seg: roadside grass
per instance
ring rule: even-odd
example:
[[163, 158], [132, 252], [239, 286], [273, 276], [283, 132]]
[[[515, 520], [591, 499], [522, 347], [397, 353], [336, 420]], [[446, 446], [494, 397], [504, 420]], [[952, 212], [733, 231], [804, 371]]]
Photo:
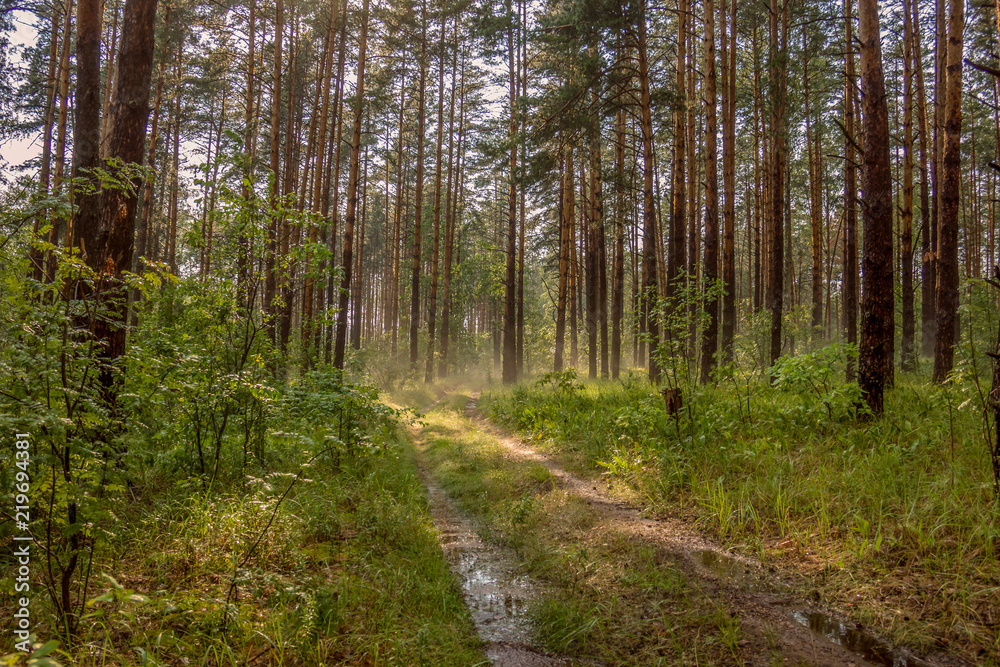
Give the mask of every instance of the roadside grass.
[[87, 633], [79, 638], [72, 655], [53, 655], [81, 667], [104, 665], [343, 665], [391, 664], [414, 665], [471, 665], [483, 663], [482, 646], [443, 556], [427, 508], [426, 498], [408, 450], [399, 441], [388, 445], [385, 455], [318, 461], [274, 512], [276, 502], [294, 474], [278, 472], [250, 486], [207, 497], [191, 484], [147, 490], [119, 516], [117, 532], [96, 563], [83, 626]]
[[686, 514], [724, 541], [766, 560], [784, 561], [809, 578], [803, 583], [858, 620], [921, 650], [948, 650], [974, 662], [996, 664], [1000, 654], [1000, 513], [992, 496], [992, 481], [977, 386], [968, 380], [944, 387], [929, 386], [923, 378], [898, 374], [895, 388], [888, 391], [885, 418], [871, 423], [859, 419], [844, 383], [776, 388], [761, 379], [688, 389], [678, 417], [667, 416], [663, 400], [641, 376], [631, 375], [618, 382], [582, 382], [550, 373], [537, 383], [484, 393], [479, 403], [497, 422], [529, 434], [541, 448], [562, 454], [591, 475], [620, 481], [654, 511]]
[[[458, 395], [426, 412], [416, 447], [435, 478], [464, 511], [475, 519], [483, 538], [513, 549], [528, 573], [546, 587], [530, 610], [537, 643], [555, 653], [614, 664], [742, 664], [739, 624], [714, 600], [694, 584], [668, 556], [601, 518], [585, 501], [559, 488], [553, 475], [539, 463], [513, 458], [493, 436], [478, 429], [464, 414], [467, 397]], [[720, 625], [720, 612], [729, 620]]]

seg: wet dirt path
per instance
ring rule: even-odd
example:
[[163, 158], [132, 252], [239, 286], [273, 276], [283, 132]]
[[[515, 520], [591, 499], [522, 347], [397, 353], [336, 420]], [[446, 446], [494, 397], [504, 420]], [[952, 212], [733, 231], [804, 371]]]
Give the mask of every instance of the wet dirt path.
[[[433, 480], [418, 457], [417, 463], [420, 476], [426, 490], [431, 517], [438, 532], [442, 552], [461, 589], [478, 635], [483, 641], [485, 655], [495, 667], [545, 667], [571, 665], [573, 661], [550, 655], [531, 645], [531, 626], [527, 613], [529, 604], [538, 597], [544, 586], [522, 572], [515, 554], [497, 545], [486, 543], [478, 536], [475, 523], [458, 509], [445, 490]], [[446, 394], [442, 393], [432, 404], [419, 411], [426, 412], [438, 405]]]
[[527, 614], [528, 604], [537, 597], [542, 586], [519, 571], [515, 555], [504, 549], [483, 542], [477, 535], [474, 524], [456, 508], [444, 490], [424, 474], [423, 478], [434, 523], [439, 532], [442, 551], [462, 589], [464, 598], [472, 616], [477, 632], [486, 644], [485, 653], [494, 665], [506, 667], [528, 667], [571, 664], [564, 660], [549, 656], [530, 646], [531, 628]]
[[674, 518], [648, 518], [637, 508], [611, 498], [598, 482], [590, 481], [566, 471], [548, 457], [537, 452], [490, 422], [478, 411], [478, 393], [471, 395], [465, 409], [466, 415], [479, 429], [492, 435], [513, 457], [536, 462], [546, 467], [565, 490], [585, 500], [605, 524], [657, 546], [676, 558], [691, 581], [711, 596], [724, 602], [739, 621], [746, 634], [748, 645], [743, 647], [750, 664], [770, 665], [774, 654], [769, 648], [778, 648], [784, 664], [825, 666], [854, 665], [885, 665], [895, 667], [918, 667], [961, 663], [928, 661], [920, 658], [905, 648], [895, 647], [851, 621], [805, 601], [773, 571], [746, 557], [732, 555], [707, 539], [690, 524]]

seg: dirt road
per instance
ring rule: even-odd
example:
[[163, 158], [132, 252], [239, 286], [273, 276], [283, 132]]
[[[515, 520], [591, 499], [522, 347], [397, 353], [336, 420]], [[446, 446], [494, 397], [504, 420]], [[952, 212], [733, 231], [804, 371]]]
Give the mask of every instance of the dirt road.
[[[693, 663], [716, 664], [841, 666], [840, 665], [894, 665], [895, 666], [954, 664], [919, 658], [906, 649], [893, 646], [809, 599], [782, 575], [745, 556], [732, 555], [709, 539], [692, 524], [669, 517], [647, 517], [641, 508], [616, 500], [601, 479], [589, 479], [567, 472], [554, 458], [540, 453], [490, 422], [476, 408], [477, 393], [467, 397], [462, 414], [452, 414], [447, 428], [429, 422], [424, 424], [417, 438], [418, 459], [428, 485], [431, 509], [442, 536], [442, 547], [461, 585], [482, 639], [487, 643], [487, 654], [497, 665], [614, 664], [677, 664], [691, 662], [687, 639], [673, 639], [675, 648], [615, 653], [614, 642], [606, 642], [592, 629], [589, 644], [568, 644], [566, 655], [554, 655], [536, 644], [539, 642], [551, 644], [532, 626], [532, 609], [537, 609], [541, 601], [560, 595], [558, 577], [530, 574], [525, 550], [499, 546], [495, 540], [481, 539], [477, 533], [497, 533], [489, 520], [448, 497], [447, 485], [437, 480], [451, 458], [478, 456], [469, 442], [499, 452], [503, 459], [469, 458], [470, 469], [486, 480], [504, 466], [516, 477], [526, 473], [517, 466], [541, 466], [552, 478], [547, 491], [543, 485], [536, 494], [539, 497], [560, 494], [558, 502], [581, 507], [588, 515], [581, 530], [559, 525], [559, 517], [545, 513], [546, 500], [536, 504], [541, 515], [536, 521], [546, 525], [541, 539], [549, 552], [571, 550], [592, 539], [607, 540], [608, 534], [628, 543], [630, 549], [644, 548], [653, 552], [653, 560], [677, 572], [690, 592], [683, 594], [697, 601], [691, 614], [705, 616], [698, 607], [715, 608], [717, 617], [706, 634], [708, 645], [716, 644], [729, 648], [710, 654], [709, 663], [700, 662], [696, 645]], [[614, 628], [618, 619], [599, 613], [591, 628]], [[629, 597], [627, 590], [613, 585], [601, 588], [609, 596]], [[461, 399], [451, 399], [452, 412], [460, 413]], [[594, 569], [617, 567], [612, 558]], [[687, 624], [688, 632], [704, 632], [699, 625]], [[627, 572], [617, 572], [618, 580], [626, 580]], [[670, 635], [684, 632], [684, 624]]]

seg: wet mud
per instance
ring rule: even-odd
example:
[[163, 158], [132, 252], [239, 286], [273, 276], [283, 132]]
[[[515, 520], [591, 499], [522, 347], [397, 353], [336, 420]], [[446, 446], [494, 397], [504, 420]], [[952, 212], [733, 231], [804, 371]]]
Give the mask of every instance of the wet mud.
[[478, 634], [486, 644], [485, 653], [494, 665], [505, 667], [541, 667], [553, 665], [569, 665], [569, 661], [548, 655], [531, 646], [531, 624], [528, 615], [528, 604], [538, 597], [541, 585], [518, 570], [516, 556], [499, 546], [483, 542], [478, 536], [473, 523], [456, 508], [444, 490], [424, 475], [432, 518], [440, 536], [441, 548], [461, 588]]

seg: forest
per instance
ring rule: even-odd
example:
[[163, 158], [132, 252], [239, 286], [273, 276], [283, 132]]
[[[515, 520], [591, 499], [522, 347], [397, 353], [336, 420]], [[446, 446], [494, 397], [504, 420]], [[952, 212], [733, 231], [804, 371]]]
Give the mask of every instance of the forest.
[[0, 665], [151, 665], [1000, 665], [1000, 0], [762, 0], [530, 0], [0, 0], [0, 544]]

